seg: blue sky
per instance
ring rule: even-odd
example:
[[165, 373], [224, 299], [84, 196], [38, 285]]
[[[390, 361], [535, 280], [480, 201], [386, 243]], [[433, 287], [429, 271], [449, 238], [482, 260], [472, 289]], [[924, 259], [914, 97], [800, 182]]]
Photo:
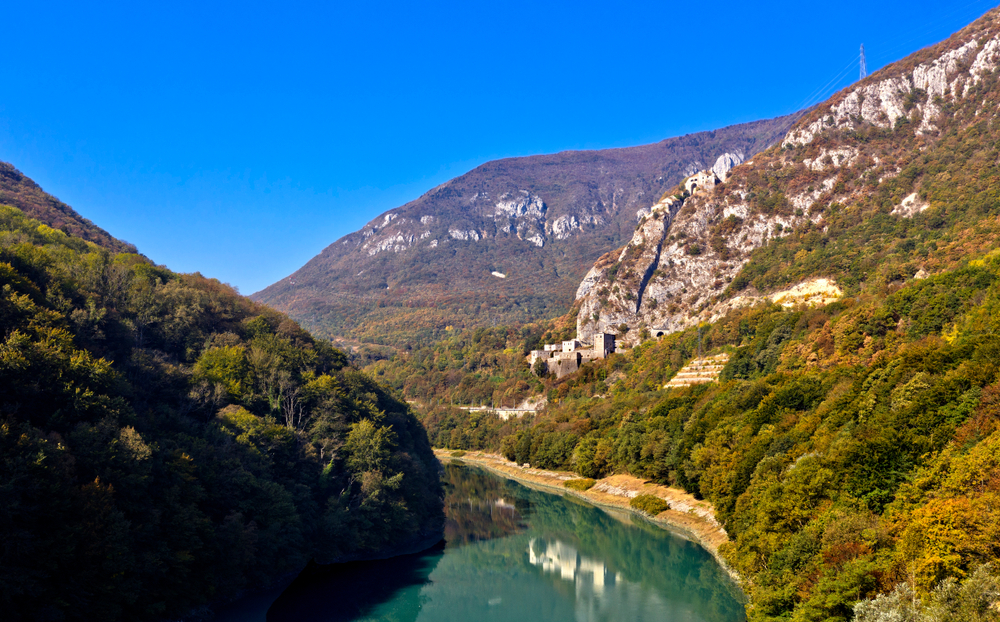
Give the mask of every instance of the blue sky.
[[11, 3], [4, 7], [4, 57], [0, 91], [0, 155], [80, 213], [173, 270], [215, 276], [249, 294], [289, 274], [329, 244], [378, 215], [483, 162], [500, 157], [645, 144], [668, 137], [789, 113], [856, 80], [858, 47], [864, 42], [871, 71], [946, 37], [994, 6], [995, 1], [951, 2], [719, 2], [711, 3], [508, 2], [412, 3], [126, 3]]

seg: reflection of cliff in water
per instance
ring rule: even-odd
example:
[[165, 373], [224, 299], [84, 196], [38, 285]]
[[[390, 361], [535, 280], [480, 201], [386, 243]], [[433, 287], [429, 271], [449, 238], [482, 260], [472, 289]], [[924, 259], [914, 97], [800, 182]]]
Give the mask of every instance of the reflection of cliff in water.
[[[680, 620], [713, 619], [704, 617], [704, 612], [695, 612], [688, 602], [665, 599], [657, 590], [625, 580], [619, 572], [614, 572], [602, 561], [579, 553], [575, 548], [558, 540], [543, 540], [535, 538], [528, 545], [529, 563], [542, 569], [544, 573], [558, 576], [559, 580], [573, 584], [575, 617], [578, 622], [606, 620], [647, 619], [652, 616], [663, 619]], [[719, 619], [740, 619], [731, 617]]]
[[[529, 542], [518, 541], [522, 557], [529, 566], [540, 568], [547, 575], [561, 577], [575, 593], [576, 620], [637, 619], [644, 617], [639, 611], [669, 611], [674, 618], [723, 622], [731, 622], [745, 619], [742, 594], [712, 556], [698, 544], [639, 519], [628, 521], [570, 496], [563, 497], [535, 490], [475, 469], [465, 469], [463, 487], [492, 487], [489, 494], [503, 497], [519, 509], [526, 523]], [[699, 612], [692, 617], [692, 609]]]
[[572, 497], [554, 496], [467, 466], [445, 467], [447, 545], [428, 552], [376, 562], [358, 562], [330, 567], [319, 573], [305, 573], [270, 607], [269, 622], [374, 620], [420, 622], [604, 622], [631, 621], [738, 622], [745, 619], [739, 593], [713, 559], [701, 546], [642, 521], [599, 509]]
[[[606, 585], [610, 585], [610, 577], [614, 577], [617, 592], [634, 594], [639, 586], [654, 590], [656, 599], [670, 605], [666, 608], [673, 610], [678, 606], [696, 606], [704, 620], [734, 621], [744, 619], [743, 595], [710, 554], [698, 544], [664, 530], [640, 518], [627, 525], [610, 513], [570, 498], [560, 498], [526, 489], [534, 510], [528, 518], [535, 541], [536, 559], [555, 543], [562, 547], [563, 555], [571, 556], [570, 550], [576, 551], [581, 562], [574, 574], [574, 582], [584, 587], [584, 594], [600, 594], [607, 590], [590, 588], [598, 567], [602, 566]], [[559, 566], [559, 574], [570, 573], [567, 561]], [[550, 560], [550, 565], [555, 568], [556, 560]], [[596, 619], [590, 615], [579, 619]]]
[[522, 531], [525, 526], [517, 506], [510, 498], [518, 493], [510, 481], [494, 477], [470, 476], [470, 470], [464, 467], [449, 464], [445, 466], [444, 487], [446, 492], [445, 501], [445, 539], [449, 546], [460, 546], [467, 543], [505, 537]]

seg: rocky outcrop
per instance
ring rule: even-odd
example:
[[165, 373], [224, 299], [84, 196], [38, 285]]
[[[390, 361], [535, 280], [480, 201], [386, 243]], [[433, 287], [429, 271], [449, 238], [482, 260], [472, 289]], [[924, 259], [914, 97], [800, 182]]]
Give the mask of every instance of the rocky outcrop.
[[[874, 200], [879, 185], [900, 175], [909, 160], [938, 138], [938, 132], [952, 117], [941, 116], [944, 109], [954, 116], [960, 109], [967, 119], [991, 119], [997, 111], [983, 112], [989, 97], [976, 96], [978, 85], [987, 78], [991, 89], [1000, 63], [1000, 12], [993, 12], [952, 39], [881, 71], [832, 98], [793, 127], [779, 147], [768, 150], [743, 165], [740, 154], [723, 154], [712, 169], [695, 173], [679, 186], [683, 196], [658, 216], [656, 209], [638, 211], [639, 225], [631, 241], [618, 254], [615, 262], [594, 267], [577, 290], [577, 330], [583, 342], [597, 331], [620, 332], [622, 325], [629, 329], [625, 343], [636, 343], [647, 328], [650, 334], [666, 334], [719, 318], [731, 310], [767, 301], [788, 306], [826, 304], [844, 295], [839, 286], [815, 264], [798, 283], [790, 282], [778, 291], [757, 291], [745, 280], [730, 288], [756, 250], [796, 231], [826, 233], [829, 210], [848, 210]], [[878, 198], [885, 214], [908, 219], [932, 207], [916, 187], [912, 187], [904, 198], [896, 191], [894, 209]], [[882, 137], [881, 147], [873, 147], [869, 137]]]
[[716, 161], [711, 170], [718, 179], [725, 183], [729, 171], [736, 166], [742, 163], [745, 159], [744, 155], [740, 152], [735, 153], [726, 153], [720, 156]]
[[962, 98], [987, 74], [995, 70], [1000, 60], [1000, 34], [981, 40], [974, 38], [908, 70], [879, 79], [879, 74], [875, 74], [861, 85], [849, 91], [831, 105], [825, 115], [790, 131], [782, 145], [804, 145], [810, 143], [819, 135], [833, 128], [849, 130], [857, 129], [864, 122], [883, 128], [890, 128], [902, 120], [912, 121], [915, 134], [933, 133], [938, 130], [937, 119], [942, 113], [942, 105], [947, 98]]
[[[607, 304], [623, 310], [625, 315], [636, 312], [641, 308], [646, 288], [659, 264], [662, 245], [666, 234], [684, 201], [674, 196], [667, 196], [652, 207], [649, 214], [643, 217], [632, 238], [620, 253], [616, 263], [592, 269], [577, 290], [577, 299], [583, 299], [579, 317], [591, 320], [578, 322], [578, 339], [589, 343], [597, 332], [604, 332], [612, 326], [610, 318], [601, 316], [602, 305]], [[594, 292], [594, 286], [601, 284], [600, 289]], [[614, 274], [609, 277], [608, 272], [612, 270]]]

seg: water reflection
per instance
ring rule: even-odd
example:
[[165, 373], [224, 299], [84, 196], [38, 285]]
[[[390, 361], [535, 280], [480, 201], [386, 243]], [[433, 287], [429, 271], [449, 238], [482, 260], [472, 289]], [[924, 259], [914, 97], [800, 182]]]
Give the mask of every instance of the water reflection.
[[603, 593], [605, 584], [613, 586], [622, 580], [619, 573], [608, 573], [607, 567], [603, 562], [579, 554], [575, 548], [557, 540], [553, 542], [533, 538], [528, 542], [529, 564], [541, 567], [543, 571], [556, 574], [561, 578], [574, 583], [578, 593], [589, 586], [591, 591], [598, 594]]
[[[469, 470], [458, 465], [447, 465], [444, 478], [445, 500], [445, 539], [451, 547], [508, 536], [524, 530], [526, 526], [518, 509], [506, 485], [506, 480], [494, 477], [469, 477]], [[529, 504], [523, 504], [522, 509], [527, 509]]]
[[451, 465], [445, 469], [446, 546], [433, 551], [376, 562], [346, 564], [301, 577], [271, 606], [267, 620], [336, 621], [360, 620], [443, 621], [580, 622], [630, 620], [673, 620], [689, 622], [739, 622], [745, 619], [739, 593], [707, 552], [701, 547], [640, 520], [628, 521], [573, 498], [547, 494], [469, 467]]

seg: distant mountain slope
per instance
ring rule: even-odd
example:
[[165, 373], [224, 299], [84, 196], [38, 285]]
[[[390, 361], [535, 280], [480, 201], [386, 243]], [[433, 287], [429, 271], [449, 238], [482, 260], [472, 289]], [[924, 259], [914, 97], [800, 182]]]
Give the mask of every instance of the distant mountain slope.
[[358, 232], [341, 238], [290, 276], [251, 297], [286, 312], [320, 335], [348, 334], [381, 342], [433, 336], [449, 325], [480, 325], [496, 321], [521, 321], [555, 316], [567, 310], [580, 279], [598, 256], [630, 238], [639, 211], [653, 205], [664, 192], [690, 173], [712, 165], [720, 158], [738, 162], [777, 142], [798, 116], [794, 115], [663, 140], [653, 145], [596, 151], [576, 151], [492, 161], [435, 188], [416, 200], [379, 216]]
[[136, 252], [134, 246], [117, 239], [79, 214], [69, 206], [47, 193], [37, 184], [9, 163], [0, 162], [0, 205], [9, 205], [17, 208], [30, 217], [73, 236], [89, 241], [116, 252]]

